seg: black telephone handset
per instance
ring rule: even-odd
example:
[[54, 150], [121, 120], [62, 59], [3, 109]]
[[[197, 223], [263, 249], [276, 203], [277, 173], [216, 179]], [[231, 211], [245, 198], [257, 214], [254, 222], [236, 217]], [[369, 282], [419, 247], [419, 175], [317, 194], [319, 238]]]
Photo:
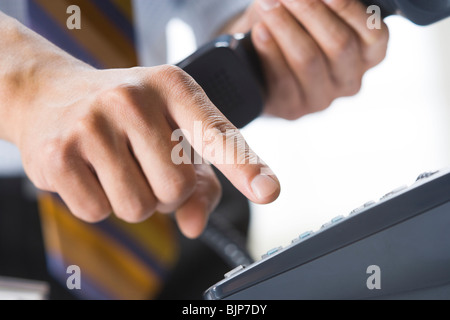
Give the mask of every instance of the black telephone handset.
[[261, 114], [264, 102], [264, 88], [262, 71], [257, 54], [251, 40], [250, 34], [240, 34], [236, 35], [222, 35], [199, 49], [177, 65], [191, 75], [202, 88], [215, 105], [237, 128], [242, 128]]
[[[251, 40], [250, 34], [224, 35], [205, 45], [177, 65], [191, 75], [200, 85], [212, 101], [236, 127], [242, 128], [255, 119], [262, 113], [265, 93], [263, 72], [256, 52]], [[380, 7], [383, 17], [398, 14], [419, 25], [428, 25], [434, 23], [450, 16], [450, 0], [360, 0], [368, 6], [375, 5]]]
[[380, 7], [383, 15], [385, 17], [396, 14], [404, 17], [416, 24], [426, 26], [424, 25], [429, 25], [444, 19], [450, 16], [450, 0], [360, 0], [367, 5], [376, 5]]

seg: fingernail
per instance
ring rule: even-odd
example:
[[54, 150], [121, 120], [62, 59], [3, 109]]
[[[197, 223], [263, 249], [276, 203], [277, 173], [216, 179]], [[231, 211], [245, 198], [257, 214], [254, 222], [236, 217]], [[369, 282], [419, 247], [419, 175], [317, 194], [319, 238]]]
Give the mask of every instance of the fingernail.
[[260, 0], [259, 5], [260, 3], [261, 8], [265, 11], [269, 11], [279, 6], [280, 6], [280, 4], [279, 0]]
[[257, 35], [259, 39], [263, 42], [267, 42], [271, 37], [271, 36], [267, 28], [262, 25], [257, 29]]
[[251, 183], [251, 187], [253, 191], [253, 192], [258, 199], [263, 200], [272, 195], [279, 190], [279, 184], [274, 179], [269, 176], [265, 175], [259, 175], [255, 177]]

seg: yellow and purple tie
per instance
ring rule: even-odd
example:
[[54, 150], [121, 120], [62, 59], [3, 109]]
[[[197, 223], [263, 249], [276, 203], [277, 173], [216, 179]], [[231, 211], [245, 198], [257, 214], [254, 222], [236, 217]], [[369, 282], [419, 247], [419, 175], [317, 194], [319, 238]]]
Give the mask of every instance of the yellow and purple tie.
[[[73, 216], [57, 195], [42, 192], [39, 196], [40, 211], [47, 254], [47, 262], [50, 272], [65, 285], [68, 278], [67, 268], [73, 264], [81, 269], [81, 290], [73, 290], [83, 299], [151, 299], [156, 297], [163, 285], [171, 269], [176, 263], [178, 251], [175, 231], [171, 220], [168, 216], [157, 214], [141, 224], [128, 224], [114, 217], [97, 224], [84, 223]], [[138, 64], [136, 55], [131, 0], [29, 0], [28, 6], [29, 10], [30, 27], [72, 55], [98, 68], [123, 68], [132, 67]], [[68, 17], [67, 8], [71, 5], [77, 5], [81, 10], [81, 29], [69, 30], [66, 25]]]

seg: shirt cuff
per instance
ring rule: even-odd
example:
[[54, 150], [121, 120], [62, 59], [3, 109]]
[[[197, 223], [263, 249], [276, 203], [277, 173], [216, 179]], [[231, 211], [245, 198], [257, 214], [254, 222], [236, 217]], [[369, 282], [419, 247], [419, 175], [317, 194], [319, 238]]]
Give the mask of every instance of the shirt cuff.
[[182, 19], [191, 26], [196, 37], [197, 45], [200, 46], [212, 40], [220, 31], [232, 18], [245, 11], [249, 5], [254, 1], [252, 0], [230, 0], [226, 1], [222, 0], [198, 0], [194, 1], [190, 1], [183, 10]]
[[26, 15], [27, 5], [25, 0], [0, 0], [0, 11], [18, 20], [22, 23], [25, 24], [27, 23]]

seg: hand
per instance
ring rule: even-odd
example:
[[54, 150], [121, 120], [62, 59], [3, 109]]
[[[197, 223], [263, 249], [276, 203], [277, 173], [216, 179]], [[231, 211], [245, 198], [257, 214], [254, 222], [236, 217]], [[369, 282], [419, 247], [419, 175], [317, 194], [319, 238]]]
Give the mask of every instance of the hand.
[[210, 165], [204, 162], [197, 164], [184, 163], [176, 165], [172, 157], [172, 152], [178, 143], [170, 138], [175, 129], [182, 128], [187, 134], [188, 140], [195, 136], [195, 121], [201, 121], [203, 134], [201, 143], [189, 141], [196, 151], [217, 167], [243, 194], [256, 203], [267, 203], [276, 199], [279, 193], [279, 183], [275, 177], [261, 174], [269, 172], [267, 168], [249, 148], [237, 148], [237, 163], [221, 164], [214, 155], [214, 151], [221, 149], [227, 132], [232, 132], [238, 146], [246, 146], [244, 139], [232, 124], [216, 109], [193, 79], [179, 68], [168, 66], [101, 71], [86, 67], [79, 67], [63, 72], [64, 77], [56, 77], [35, 88], [26, 103], [21, 103], [19, 119], [10, 130], [13, 134], [13, 140], [20, 148], [26, 173], [39, 189], [58, 193], [76, 216], [88, 222], [97, 222], [106, 218], [113, 212], [120, 218], [129, 222], [140, 222], [156, 211], [169, 213], [174, 211], [180, 228], [187, 237], [196, 237], [203, 231], [208, 215], [218, 203], [221, 193], [220, 185]]
[[385, 58], [389, 34], [387, 26], [383, 23], [381, 29], [368, 29], [366, 7], [357, 0], [257, 0], [241, 17], [228, 26], [226, 31], [230, 33], [252, 31], [252, 39], [262, 61], [268, 86], [268, 94], [264, 113], [288, 119], [296, 119], [306, 114], [325, 109], [337, 98], [356, 94], [360, 89], [363, 76], [367, 70], [381, 62]]

